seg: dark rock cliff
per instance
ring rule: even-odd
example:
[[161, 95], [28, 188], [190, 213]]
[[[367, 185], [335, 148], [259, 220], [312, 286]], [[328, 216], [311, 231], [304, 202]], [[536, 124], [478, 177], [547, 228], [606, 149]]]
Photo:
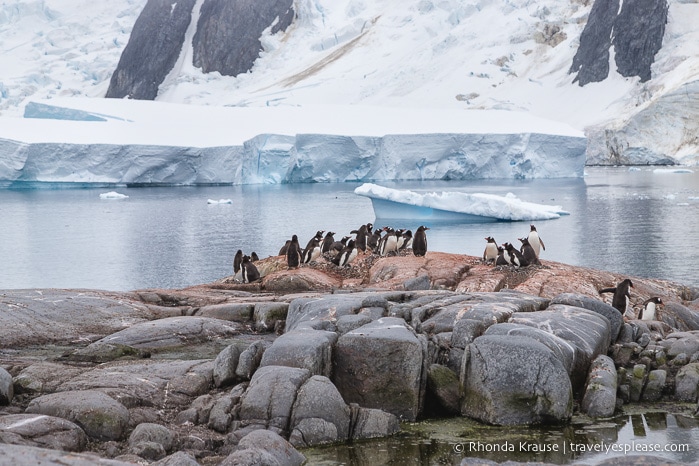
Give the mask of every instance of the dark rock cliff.
[[639, 76], [642, 82], [647, 81], [651, 78], [651, 67], [655, 56], [661, 47], [667, 21], [668, 5], [667, 0], [624, 0], [619, 12], [619, 0], [596, 0], [591, 10], [587, 24], [581, 35], [579, 48], [573, 60], [569, 73], [577, 73], [574, 82], [578, 82], [580, 86], [593, 82], [598, 82], [606, 79], [609, 73], [609, 47], [614, 46], [617, 71], [624, 77]]
[[293, 0], [206, 0], [202, 5], [196, 33], [193, 39], [193, 61], [195, 66], [201, 68], [204, 73], [217, 71], [224, 75], [234, 76], [249, 71], [262, 49], [260, 38], [264, 30], [271, 26], [273, 34], [288, 27], [294, 19]]
[[[193, 63], [205, 73], [216, 71], [232, 76], [249, 71], [262, 50], [260, 38], [264, 30], [271, 26], [272, 34], [286, 29], [294, 19], [293, 0], [205, 0], [201, 7], [197, 28], [193, 41]], [[186, 32], [192, 20], [192, 13], [196, 0], [149, 0], [135, 24], [128, 43], [112, 76], [106, 97], [152, 100], [157, 97], [159, 87], [177, 62], [184, 44]]]
[[149, 0], [135, 23], [128, 43], [112, 76], [106, 98], [119, 98], [128, 97], [143, 100], [152, 100], [157, 96], [158, 88], [175, 64], [179, 56], [187, 29], [191, 21], [192, 9], [196, 0]]

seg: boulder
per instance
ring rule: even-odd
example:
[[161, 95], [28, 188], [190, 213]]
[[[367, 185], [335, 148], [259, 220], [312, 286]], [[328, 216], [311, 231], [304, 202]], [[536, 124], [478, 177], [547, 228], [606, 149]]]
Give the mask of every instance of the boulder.
[[648, 380], [642, 394], [642, 400], [650, 402], [658, 401], [662, 398], [663, 390], [664, 392], [667, 376], [666, 370], [658, 369], [656, 370], [652, 370], [648, 375]]
[[562, 363], [548, 347], [531, 338], [518, 336], [496, 335], [483, 335], [469, 345], [469, 356], [464, 368], [464, 394], [461, 406], [461, 414], [492, 424], [503, 425], [554, 423], [569, 420], [572, 414], [573, 398], [571, 383], [568, 373]]
[[338, 338], [337, 333], [319, 330], [294, 330], [279, 336], [263, 354], [260, 366], [284, 366], [308, 369], [312, 375], [322, 375], [330, 378], [332, 371], [332, 349]]
[[291, 270], [285, 270], [269, 274], [262, 279], [262, 286], [266, 291], [276, 293], [295, 293], [307, 291], [331, 290], [336, 288], [340, 288], [342, 284], [340, 280], [332, 277], [319, 270], [307, 267]]
[[265, 303], [256, 303], [254, 308], [253, 317], [256, 330], [261, 331], [272, 331], [278, 323], [285, 320], [287, 316], [289, 305], [288, 303], [280, 302], [267, 302]]
[[182, 451], [178, 451], [173, 454], [151, 464], [151, 466], [199, 466], [200, 464], [196, 460], [194, 456], [190, 453]]
[[616, 407], [617, 389], [617, 373], [613, 360], [609, 357], [605, 355], [598, 355], [593, 361], [590, 367], [581, 406], [583, 412], [592, 417], [611, 417], [614, 413]]
[[259, 425], [288, 435], [289, 429], [289, 423], [292, 413], [292, 409], [299, 389], [311, 375], [307, 369], [296, 368], [281, 366], [265, 366], [258, 369], [253, 376], [249, 386], [242, 398], [239, 416], [243, 427], [250, 425]]
[[667, 302], [663, 307], [660, 313], [660, 320], [676, 330], [683, 331], [699, 330], [699, 313], [690, 309], [687, 307], [675, 302]]
[[66, 381], [80, 374], [84, 369], [77, 367], [45, 361], [41, 361], [33, 364], [22, 370], [14, 379], [15, 390], [19, 393], [50, 393], [56, 391], [59, 386]]
[[271, 344], [262, 340], [257, 340], [249, 345], [240, 355], [237, 366], [235, 371], [235, 375], [242, 380], [250, 380], [256, 370], [259, 366], [265, 351]]
[[337, 332], [341, 335], [346, 333], [369, 323], [373, 320], [370, 316], [363, 314], [353, 314], [341, 316], [336, 322]]
[[414, 421], [421, 409], [422, 397], [425, 387], [423, 377], [423, 363], [426, 352], [426, 341], [422, 335], [422, 341], [409, 326], [401, 319], [393, 317], [379, 319], [342, 335], [337, 341], [333, 381], [347, 403], [358, 403], [362, 407], [378, 408], [394, 414], [404, 420]]
[[163, 425], [152, 423], [142, 423], [137, 425], [129, 437], [128, 442], [129, 446], [132, 447], [144, 442], [153, 442], [161, 445], [166, 452], [170, 451], [174, 446], [175, 436], [173, 432]]
[[255, 304], [243, 303], [226, 303], [220, 304], [207, 305], [200, 308], [196, 315], [200, 317], [206, 317], [228, 321], [245, 322], [252, 320]]
[[11, 375], [4, 369], [0, 366], [0, 405], [6, 405], [10, 404], [14, 396], [14, 392], [13, 379]]
[[287, 315], [285, 332], [289, 332], [299, 326], [302, 322], [313, 321], [328, 321], [334, 324], [342, 316], [356, 314], [364, 307], [371, 307], [377, 298], [371, 293], [361, 292], [359, 293], [326, 295], [321, 297], [311, 298], [301, 298], [295, 299], [290, 303]]
[[[13, 434], [19, 437], [17, 444], [20, 444], [65, 451], [82, 451], [87, 443], [87, 437], [84, 431], [76, 424], [68, 420], [58, 417], [32, 414], [0, 415], [0, 432]], [[3, 443], [16, 443], [3, 436]]]
[[259, 465], [300, 466], [306, 462], [306, 458], [300, 453], [288, 442], [283, 438], [274, 432], [267, 430], [259, 429], [253, 431], [242, 437], [237, 446], [236, 450], [220, 463], [219, 466]]
[[446, 367], [438, 364], [431, 364], [427, 374], [427, 390], [426, 395], [429, 400], [434, 400], [443, 412], [451, 414], [460, 414], [460, 391], [459, 378], [453, 371]]
[[675, 378], [675, 397], [678, 401], [691, 402], [696, 402], [698, 397], [699, 387], [699, 363], [691, 363], [682, 367], [677, 374]]
[[350, 404], [351, 414], [351, 439], [356, 440], [385, 437], [392, 435], [400, 431], [400, 423], [397, 417], [394, 415], [378, 409], [367, 408], [363, 408], [355, 404]]
[[213, 379], [215, 387], [220, 387], [234, 382], [236, 378], [236, 370], [238, 366], [241, 350], [238, 345], [233, 344], [228, 346], [218, 354], [214, 361], [213, 368]]
[[26, 413], [33, 414], [41, 414], [63, 418], [73, 422], [80, 426], [89, 437], [101, 440], [121, 440], [125, 435], [129, 420], [129, 413], [125, 406], [104, 393], [95, 390], [60, 392], [41, 396], [32, 400], [26, 409]]
[[289, 442], [296, 447], [305, 447], [348, 440], [350, 428], [350, 409], [345, 403], [338, 390], [326, 376], [314, 375], [303, 384], [298, 392], [296, 400], [293, 407], [290, 428], [291, 432]]
[[82, 466], [134, 466], [134, 463], [102, 458], [93, 454], [69, 452], [26, 446], [4, 444], [0, 443], [0, 457], [3, 463], [9, 465], [59, 465]]
[[623, 318], [620, 312], [612, 306], [598, 299], [579, 294], [571, 293], [563, 293], [552, 298], [550, 305], [559, 304], [582, 308], [592, 311], [605, 317], [610, 321], [610, 345], [614, 343], [619, 336], [621, 328], [624, 323]]

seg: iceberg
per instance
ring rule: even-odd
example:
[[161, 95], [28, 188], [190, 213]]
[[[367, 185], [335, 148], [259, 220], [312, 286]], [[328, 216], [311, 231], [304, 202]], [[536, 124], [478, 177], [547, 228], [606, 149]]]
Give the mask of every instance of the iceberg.
[[123, 194], [113, 191], [105, 193], [102, 193], [99, 195], [100, 199], [125, 199], [129, 197], [128, 195]]
[[483, 193], [445, 192], [434, 192], [422, 193], [409, 190], [401, 190], [384, 187], [370, 183], [365, 183], [355, 189], [354, 193], [371, 199], [377, 219], [390, 220], [408, 219], [432, 222], [484, 223], [502, 221], [529, 221], [555, 219], [570, 214], [560, 206], [552, 206], [522, 201], [510, 192], [503, 196]]
[[212, 199], [208, 199], [207, 202], [207, 204], [212, 205], [227, 204], [231, 204], [233, 203], [232, 199], [222, 199], [216, 200]]

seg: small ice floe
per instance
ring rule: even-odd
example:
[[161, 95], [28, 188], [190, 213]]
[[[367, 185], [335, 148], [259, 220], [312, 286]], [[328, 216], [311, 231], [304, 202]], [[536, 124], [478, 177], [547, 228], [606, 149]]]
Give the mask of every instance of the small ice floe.
[[212, 199], [208, 199], [207, 202], [207, 204], [231, 204], [233, 203], [231, 199], [222, 199], [216, 200]]
[[681, 168], [677, 167], [679, 168], [657, 168], [653, 170], [653, 173], [660, 174], [684, 174], [693, 173], [693, 170], [686, 168]]
[[128, 195], [123, 194], [113, 191], [109, 192], [100, 194], [100, 199], [125, 199], [129, 197]]
[[634, 166], [632, 166], [628, 168], [628, 171], [641, 171], [641, 168]]
[[382, 219], [404, 219], [474, 223], [505, 221], [525, 221], [555, 219], [570, 214], [560, 207], [533, 203], [520, 200], [512, 192], [503, 196], [482, 193], [442, 192], [421, 193], [408, 190], [400, 190], [383, 187], [368, 182], [355, 189], [354, 193], [371, 198], [376, 217]]

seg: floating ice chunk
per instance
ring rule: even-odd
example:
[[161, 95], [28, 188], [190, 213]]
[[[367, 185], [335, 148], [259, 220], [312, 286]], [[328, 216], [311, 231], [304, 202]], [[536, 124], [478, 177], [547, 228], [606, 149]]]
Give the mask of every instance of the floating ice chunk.
[[551, 206], [522, 201], [510, 192], [504, 196], [483, 193], [441, 192], [421, 193], [408, 190], [400, 190], [384, 187], [370, 183], [365, 183], [354, 190], [356, 194], [369, 197], [372, 201], [376, 217], [383, 219], [418, 219], [434, 221], [457, 221], [474, 223], [502, 221], [525, 221], [555, 219], [570, 214], [558, 206]]
[[129, 197], [128, 195], [123, 194], [113, 191], [109, 192], [100, 194], [100, 199], [125, 199]]
[[693, 173], [693, 170], [686, 168], [657, 168], [653, 170], [653, 173], [663, 174], [672, 173], [682, 174]]
[[233, 203], [231, 199], [221, 199], [217, 200], [209, 199], [207, 200], [207, 204], [231, 204]]

